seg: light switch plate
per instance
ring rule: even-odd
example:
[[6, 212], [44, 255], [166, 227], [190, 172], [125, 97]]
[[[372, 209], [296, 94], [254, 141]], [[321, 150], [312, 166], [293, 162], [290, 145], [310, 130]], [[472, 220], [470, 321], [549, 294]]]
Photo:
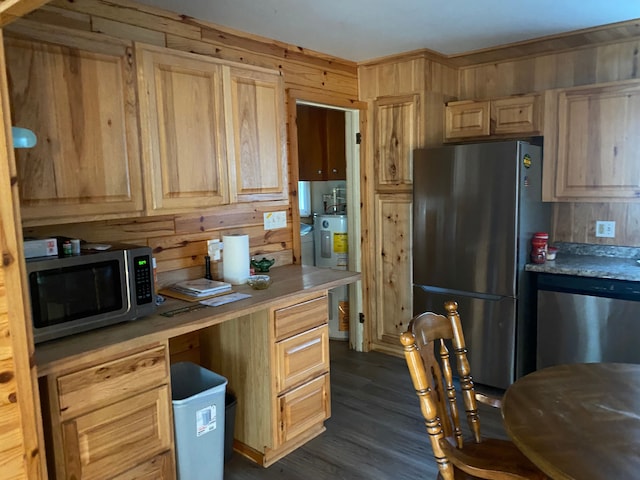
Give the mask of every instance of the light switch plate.
[[276, 212], [268, 212], [264, 213], [264, 230], [270, 230], [282, 228], [286, 227], [286, 211], [278, 211]]
[[615, 238], [615, 221], [596, 221], [596, 237]]

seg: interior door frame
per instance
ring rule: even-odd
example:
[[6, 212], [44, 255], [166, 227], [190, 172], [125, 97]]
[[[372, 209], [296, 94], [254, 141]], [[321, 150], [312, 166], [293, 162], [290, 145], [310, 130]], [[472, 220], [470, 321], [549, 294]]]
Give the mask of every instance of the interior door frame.
[[[289, 193], [292, 221], [293, 255], [295, 264], [301, 264], [301, 242], [299, 233], [300, 217], [297, 188], [299, 177], [298, 140], [296, 107], [298, 103], [314, 104], [326, 108], [334, 108], [347, 111], [358, 111], [359, 125], [352, 125], [352, 130], [357, 128], [361, 135], [365, 132], [367, 109], [367, 102], [337, 97], [323, 92], [313, 92], [289, 87], [287, 91], [287, 123], [289, 166]], [[368, 351], [369, 339], [369, 331], [360, 324], [360, 313], [364, 314], [367, 303], [363, 298], [362, 280], [349, 286], [350, 304], [350, 323], [349, 347], [357, 351]], [[347, 146], [359, 152], [358, 178], [354, 179], [357, 186], [358, 193], [354, 194], [348, 191], [348, 196], [352, 199], [359, 199], [360, 211], [364, 203], [363, 190], [361, 186], [365, 169], [365, 149], [360, 147], [364, 146], [364, 141], [359, 145], [355, 145], [355, 140], [347, 138]], [[355, 250], [355, 255], [349, 254], [349, 269], [362, 272], [364, 279], [366, 274], [363, 270], [361, 243], [353, 240], [354, 235], [350, 235], [349, 248]], [[353, 230], [355, 221], [350, 218], [349, 230]], [[354, 170], [351, 165], [346, 166], [353, 176]], [[361, 231], [362, 225], [359, 220], [356, 227]], [[361, 234], [356, 237], [361, 239]]]

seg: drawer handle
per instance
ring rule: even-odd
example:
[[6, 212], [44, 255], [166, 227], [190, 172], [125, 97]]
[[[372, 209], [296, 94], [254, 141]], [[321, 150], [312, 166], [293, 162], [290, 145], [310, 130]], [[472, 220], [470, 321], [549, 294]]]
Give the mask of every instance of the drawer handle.
[[312, 340], [311, 340], [299, 345], [293, 349], [289, 350], [289, 354], [293, 354], [310, 347], [317, 343], [321, 342], [321, 338], [316, 338]]

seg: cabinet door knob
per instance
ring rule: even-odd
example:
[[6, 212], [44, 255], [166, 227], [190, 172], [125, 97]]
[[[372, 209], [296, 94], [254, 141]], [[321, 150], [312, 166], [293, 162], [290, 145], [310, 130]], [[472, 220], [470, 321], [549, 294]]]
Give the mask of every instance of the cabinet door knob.
[[337, 169], [334, 168], [332, 171], [333, 174], [334, 172], [334, 174], [338, 172]]
[[318, 170], [317, 173], [319, 175], [323, 174], [322, 173], [322, 170]]

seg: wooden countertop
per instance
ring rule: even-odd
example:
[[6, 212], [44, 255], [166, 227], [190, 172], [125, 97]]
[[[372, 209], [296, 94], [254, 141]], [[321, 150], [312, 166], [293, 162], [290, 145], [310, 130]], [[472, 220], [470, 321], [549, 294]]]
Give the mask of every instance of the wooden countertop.
[[95, 357], [103, 358], [116, 355], [120, 352], [140, 348], [245, 315], [283, 303], [296, 296], [325, 290], [355, 282], [360, 279], [360, 273], [298, 265], [290, 265], [272, 269], [269, 273], [272, 279], [272, 285], [266, 290], [253, 290], [248, 285], [234, 286], [233, 291], [252, 294], [250, 298], [215, 307], [207, 307], [169, 317], [160, 314], [194, 303], [169, 298], [160, 306], [154, 314], [140, 319], [111, 326], [36, 345], [35, 358], [39, 378], [60, 369], [76, 361], [89, 362]]

